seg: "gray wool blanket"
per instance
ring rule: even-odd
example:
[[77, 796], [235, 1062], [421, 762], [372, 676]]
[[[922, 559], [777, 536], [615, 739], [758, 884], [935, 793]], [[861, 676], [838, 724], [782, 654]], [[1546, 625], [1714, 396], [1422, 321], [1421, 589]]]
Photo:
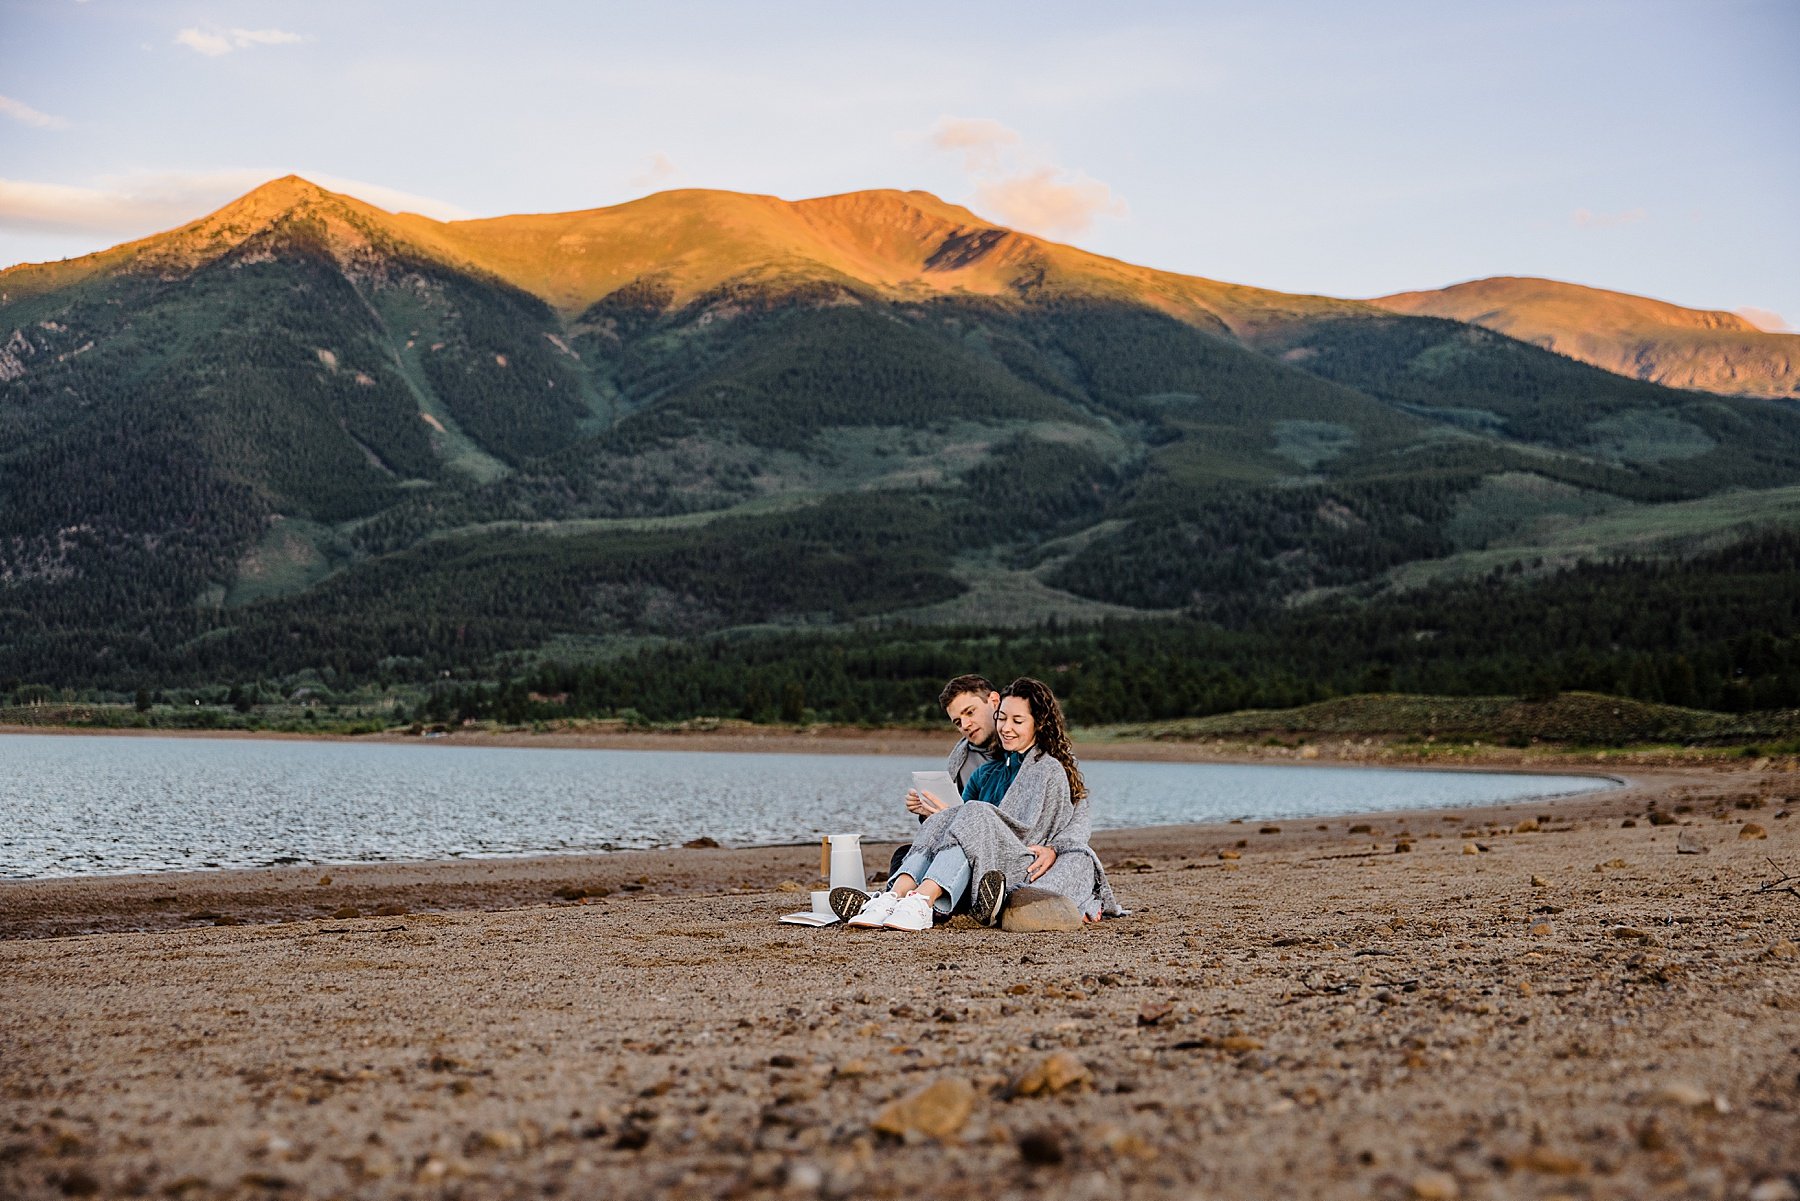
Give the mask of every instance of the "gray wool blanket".
[[1123, 914], [1098, 858], [1088, 844], [1091, 834], [1091, 805], [1072, 803], [1066, 770], [1055, 758], [1039, 750], [1029, 753], [1000, 804], [961, 803], [931, 816], [921, 825], [913, 843], [914, 849], [935, 855], [951, 845], [958, 845], [969, 859], [975, 881], [991, 869], [1003, 872], [1009, 890], [1027, 882], [1026, 873], [1034, 858], [1030, 845], [1048, 846], [1057, 851], [1057, 861], [1033, 885], [1066, 895], [1086, 916]]

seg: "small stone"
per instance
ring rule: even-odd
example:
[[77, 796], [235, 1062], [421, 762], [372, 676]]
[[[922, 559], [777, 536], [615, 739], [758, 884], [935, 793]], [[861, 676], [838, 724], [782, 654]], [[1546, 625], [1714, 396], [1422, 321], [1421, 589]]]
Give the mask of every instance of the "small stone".
[[1739, 830], [1737, 835], [1738, 841], [1759, 840], [1767, 839], [1767, 832], [1761, 825], [1752, 822], [1744, 824]]
[[1706, 854], [1710, 852], [1710, 848], [1693, 832], [1688, 830], [1684, 830], [1678, 835], [1677, 844], [1677, 854]]
[[1269, 835], [1274, 834], [1279, 834], [1281, 831], [1281, 827], [1277, 825], [1267, 825], [1259, 828], [1259, 834]]
[[1262, 1050], [1265, 1046], [1262, 1041], [1252, 1037], [1240, 1035], [1234, 1035], [1223, 1038], [1219, 1044], [1222, 1049], [1229, 1052], [1240, 1053]]
[[493, 1129], [471, 1134], [465, 1144], [465, 1151], [470, 1154], [483, 1153], [517, 1154], [524, 1149], [524, 1141], [517, 1131], [506, 1129]]
[[1445, 1172], [1428, 1172], [1415, 1177], [1411, 1183], [1411, 1197], [1416, 1201], [1456, 1201], [1460, 1196], [1460, 1186], [1455, 1177]]
[[237, 926], [243, 924], [243, 919], [233, 915], [221, 915], [213, 920], [214, 926]]
[[330, 916], [335, 920], [343, 920], [359, 918], [362, 916], [361, 910], [354, 906], [344, 905], [333, 911]]
[[1464, 842], [1461, 853], [1467, 856], [1477, 855], [1479, 852], [1477, 846], [1474, 842]]
[[1548, 917], [1533, 920], [1528, 928], [1528, 934], [1535, 937], [1551, 937], [1554, 933], [1554, 925]]
[[776, 886], [777, 891], [784, 893], [796, 893], [808, 891], [805, 886], [796, 881], [790, 880], [784, 880]]
[[1412, 842], [1408, 841], [1399, 841], [1395, 843], [1394, 853], [1409, 853], [1414, 851], [1414, 846]]
[[373, 912], [375, 916], [388, 917], [405, 915], [409, 912], [408, 908], [402, 904], [394, 902], [390, 902], [377, 907]]
[[1092, 1084], [1092, 1076], [1087, 1066], [1077, 1057], [1065, 1050], [1050, 1055], [1017, 1078], [1009, 1091], [1015, 1096], [1053, 1095]]
[[1686, 1108], [1698, 1108], [1712, 1104], [1713, 1098], [1709, 1092], [1690, 1082], [1676, 1080], [1664, 1083], [1656, 1092], [1655, 1099], [1660, 1103]]
[[1028, 1132], [1018, 1138], [1018, 1147], [1021, 1158], [1028, 1164], [1041, 1165], [1053, 1165], [1062, 1163], [1066, 1156], [1061, 1138], [1055, 1131], [1045, 1129]]
[[1627, 829], [1636, 828], [1638, 824], [1635, 819], [1629, 818], [1624, 818], [1620, 824], [1620, 828], [1625, 828]]
[[944, 1077], [920, 1090], [892, 1102], [883, 1108], [871, 1123], [875, 1131], [902, 1139], [910, 1133], [940, 1140], [951, 1138], [960, 1131], [974, 1110], [975, 1090], [967, 1080], [959, 1077]]
[[1137, 1016], [1137, 1026], [1154, 1026], [1168, 1018], [1174, 1012], [1174, 1006], [1166, 1002], [1152, 1002], [1144, 1005], [1140, 1010]]
[[1551, 1175], [1566, 1176], [1584, 1175], [1588, 1166], [1581, 1160], [1540, 1147], [1534, 1147], [1522, 1154], [1514, 1157], [1511, 1162], [1515, 1168]]
[[1530, 881], [1532, 888], [1546, 888], [1550, 887], [1550, 881], [1541, 875], [1532, 875]]
[[1616, 939], [1629, 940], [1634, 940], [1646, 943], [1653, 942], [1653, 936], [1646, 931], [1634, 927], [1624, 926], [1614, 926], [1609, 931], [1609, 936]]
[[876, 1074], [877, 1068], [870, 1060], [858, 1058], [849, 1060], [834, 1067], [834, 1075], [840, 1078], [858, 1078], [871, 1076]]
[[1657, 827], [1675, 824], [1676, 820], [1672, 815], [1656, 810], [1652, 810], [1647, 813], [1646, 817], [1650, 824]]
[[1518, 822], [1514, 827], [1514, 833], [1522, 833], [1535, 832], [1539, 830], [1539, 824], [1535, 818], [1525, 818]]
[[326, 874], [320, 877], [318, 881], [318, 886], [329, 886], [333, 880], [333, 876]]
[[1778, 1177], [1772, 1177], [1760, 1181], [1752, 1187], [1748, 1195], [1748, 1201], [1800, 1201], [1800, 1190], [1790, 1180]]
[[1228, 849], [1219, 852], [1219, 858], [1224, 859], [1242, 859], [1243, 856], [1232, 850]]

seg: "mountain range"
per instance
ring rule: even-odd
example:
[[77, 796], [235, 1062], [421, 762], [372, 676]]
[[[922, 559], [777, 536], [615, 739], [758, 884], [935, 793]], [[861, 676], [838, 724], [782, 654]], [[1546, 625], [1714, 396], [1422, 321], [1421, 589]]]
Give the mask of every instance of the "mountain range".
[[871, 191], [803, 201], [689, 189], [591, 211], [445, 223], [386, 211], [289, 176], [182, 228], [83, 258], [0, 271], [0, 687], [26, 682], [115, 688], [328, 669], [342, 679], [427, 679], [536, 656], [614, 654], [618, 647], [722, 631], [1147, 619], [1239, 624], [1327, 597], [1376, 597], [1497, 571], [1534, 572], [1625, 553], [1682, 561], [1800, 516], [1800, 411], [1794, 404], [1793, 335], [1765, 334], [1734, 318], [1546, 281], [1494, 280], [1368, 302], [1281, 293], [1131, 265], [1004, 228], [923, 192]]

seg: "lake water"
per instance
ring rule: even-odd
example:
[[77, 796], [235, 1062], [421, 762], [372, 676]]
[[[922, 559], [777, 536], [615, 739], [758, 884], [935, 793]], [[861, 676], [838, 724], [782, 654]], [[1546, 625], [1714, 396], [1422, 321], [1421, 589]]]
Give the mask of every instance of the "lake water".
[[[870, 840], [905, 838], [915, 822], [900, 806], [912, 770], [941, 769], [941, 760], [892, 756], [590, 750], [319, 742], [18, 735], [0, 737], [0, 878], [34, 878], [131, 872], [501, 856], [661, 847], [708, 835], [727, 845], [795, 843], [838, 831], [860, 831]], [[1572, 794], [1610, 786], [1597, 778], [1295, 766], [1240, 766], [1096, 761], [1082, 765], [1094, 797], [1096, 829], [1229, 820], [1294, 819], [1397, 809], [1455, 807]]]

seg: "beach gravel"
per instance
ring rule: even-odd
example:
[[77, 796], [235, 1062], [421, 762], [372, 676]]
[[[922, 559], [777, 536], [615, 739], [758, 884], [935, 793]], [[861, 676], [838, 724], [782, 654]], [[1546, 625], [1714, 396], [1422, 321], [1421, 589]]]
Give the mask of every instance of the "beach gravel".
[[[1576, 800], [1311, 821], [1112, 832], [1098, 840], [1132, 916], [1064, 933], [1011, 934], [959, 919], [926, 934], [778, 925], [817, 866], [817, 848], [701, 848], [587, 858], [319, 869], [0, 884], [0, 1197], [220, 1198], [826, 1197], [831, 1198], [1786, 1198], [1800, 1192], [1800, 895], [1781, 881], [1800, 869], [1800, 833], [1783, 812], [1800, 776], [1782, 762], [1648, 774], [1636, 787]], [[1748, 806], [1766, 837], [1739, 838]], [[1708, 853], [1677, 855], [1684, 834]], [[1648, 821], [1650, 800], [1677, 828]]]

